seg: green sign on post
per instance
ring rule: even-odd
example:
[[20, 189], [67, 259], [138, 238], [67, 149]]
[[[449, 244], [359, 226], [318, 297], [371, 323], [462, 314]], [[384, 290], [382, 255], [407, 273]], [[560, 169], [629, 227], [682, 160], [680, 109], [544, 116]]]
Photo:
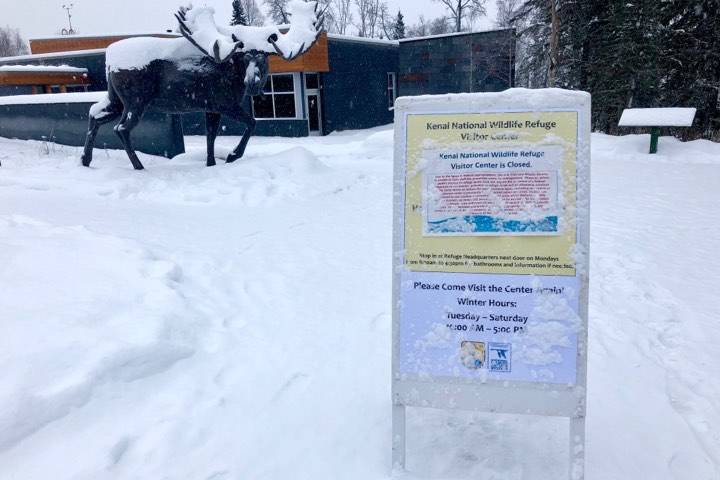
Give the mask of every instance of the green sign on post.
[[634, 128], [641, 127], [652, 127], [650, 132], [651, 138], [649, 154], [653, 154], [657, 153], [659, 140], [660, 127], [691, 127], [696, 113], [696, 108], [675, 108], [633, 108], [625, 109], [617, 126]]

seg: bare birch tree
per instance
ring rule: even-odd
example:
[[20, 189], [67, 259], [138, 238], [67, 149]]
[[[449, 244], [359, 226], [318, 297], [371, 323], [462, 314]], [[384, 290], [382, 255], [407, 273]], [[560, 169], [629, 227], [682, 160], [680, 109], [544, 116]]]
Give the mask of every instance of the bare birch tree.
[[241, 0], [246, 16], [249, 26], [262, 26], [265, 21], [265, 17], [262, 12], [258, 5], [256, 0]]
[[268, 14], [275, 23], [280, 24], [288, 24], [289, 22], [288, 7], [287, 9], [288, 0], [263, 0], [268, 10]]
[[29, 48], [17, 29], [15, 29], [8, 27], [0, 27], [0, 57], [23, 55], [29, 53]]
[[448, 17], [451, 19], [454, 24], [454, 32], [461, 32], [463, 29], [463, 20], [471, 20], [486, 14], [485, 1], [487, 0], [434, 0], [437, 2], [445, 6], [449, 13]]
[[514, 18], [518, 12], [522, 5], [522, 0], [496, 0], [497, 10], [497, 14], [495, 22], [496, 27], [501, 28], [511, 28]]
[[365, 37], [370, 38], [375, 37], [379, 29], [381, 9], [381, 5], [385, 3], [380, 0], [355, 0], [358, 21], [356, 25], [359, 37]]
[[332, 30], [336, 33], [344, 35], [348, 33], [348, 27], [352, 26], [353, 22], [352, 5], [352, 0], [330, 0], [330, 11], [332, 15]]

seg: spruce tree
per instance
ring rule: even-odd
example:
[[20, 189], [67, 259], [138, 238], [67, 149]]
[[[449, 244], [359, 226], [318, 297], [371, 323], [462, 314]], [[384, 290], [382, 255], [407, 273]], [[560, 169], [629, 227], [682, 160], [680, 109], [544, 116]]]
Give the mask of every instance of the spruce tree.
[[664, 81], [668, 88], [663, 89], [662, 98], [663, 106], [695, 107], [698, 109], [693, 129], [678, 129], [672, 133], [687, 139], [700, 137], [720, 141], [720, 3], [716, 0], [675, 0], [662, 3], [662, 22], [668, 26], [667, 43], [669, 48], [661, 58], [664, 75]]
[[399, 10], [393, 26], [393, 31], [392, 36], [394, 40], [404, 39], [406, 35], [405, 29], [404, 18], [400, 10]]
[[248, 21], [246, 13], [241, 0], [233, 0], [232, 5], [232, 14], [231, 25], [248, 25]]

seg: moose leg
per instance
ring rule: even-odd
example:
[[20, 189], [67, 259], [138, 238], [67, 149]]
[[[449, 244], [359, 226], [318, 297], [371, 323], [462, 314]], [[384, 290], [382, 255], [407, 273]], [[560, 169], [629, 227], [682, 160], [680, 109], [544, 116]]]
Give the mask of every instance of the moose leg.
[[207, 165], [208, 167], [217, 165], [216, 164], [214, 153], [215, 142], [220, 126], [221, 117], [220, 113], [208, 112], [206, 114], [206, 124], [207, 146]]
[[120, 138], [135, 170], [143, 170], [144, 168], [133, 148], [130, 136], [131, 131], [137, 126], [140, 121], [143, 112], [141, 108], [130, 109], [126, 108], [124, 112], [120, 123], [115, 128], [115, 132]]
[[89, 167], [93, 157], [93, 150], [97, 134], [100, 127], [101, 126], [118, 118], [122, 114], [118, 111], [111, 111], [105, 110], [96, 116], [90, 115], [89, 120], [88, 130], [84, 147], [84, 151], [81, 157], [82, 163], [85, 167]]
[[231, 163], [243, 156], [247, 145], [250, 138], [255, 131], [256, 121], [252, 116], [243, 110], [236, 111], [230, 114], [231, 117], [246, 124], [246, 129], [242, 137], [240, 142], [233, 152], [227, 157], [227, 163]]

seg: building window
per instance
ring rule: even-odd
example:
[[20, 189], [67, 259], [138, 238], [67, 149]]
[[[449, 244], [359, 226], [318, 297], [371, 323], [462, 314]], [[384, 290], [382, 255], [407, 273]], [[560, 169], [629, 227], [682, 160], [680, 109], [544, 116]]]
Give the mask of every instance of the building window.
[[395, 72], [387, 72], [387, 86], [388, 108], [389, 110], [393, 110], [395, 101], [397, 97], [397, 93], [396, 74]]
[[253, 97], [253, 110], [256, 118], [297, 118], [295, 78], [294, 74], [274, 74], [269, 76], [268, 80], [266, 84], [263, 96], [257, 96]]
[[319, 73], [305, 73], [305, 88], [309, 90], [315, 90], [319, 89]]
[[70, 93], [87, 92], [88, 90], [86, 86], [78, 85], [68, 85], [67, 88], [67, 92]]

